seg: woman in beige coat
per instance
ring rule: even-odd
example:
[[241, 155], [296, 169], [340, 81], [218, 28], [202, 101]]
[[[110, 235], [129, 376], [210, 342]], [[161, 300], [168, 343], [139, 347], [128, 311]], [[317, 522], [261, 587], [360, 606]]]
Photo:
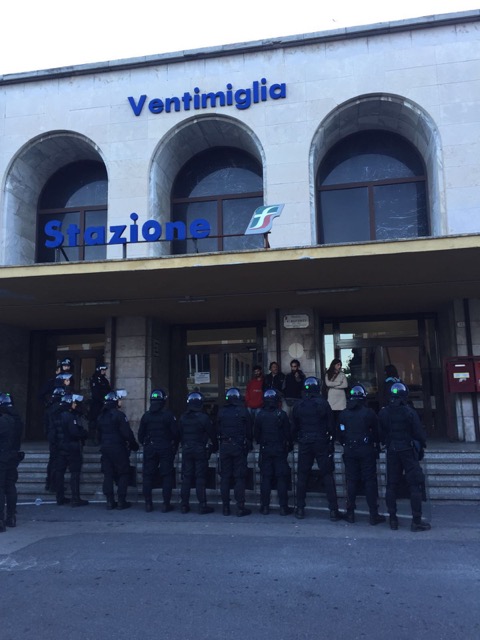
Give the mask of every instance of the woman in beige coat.
[[333, 359], [325, 375], [325, 384], [328, 389], [328, 393], [327, 400], [334, 414], [336, 428], [338, 428], [338, 424], [340, 412], [346, 408], [346, 390], [348, 386], [347, 378], [341, 368], [342, 367], [342, 363], [340, 359]]

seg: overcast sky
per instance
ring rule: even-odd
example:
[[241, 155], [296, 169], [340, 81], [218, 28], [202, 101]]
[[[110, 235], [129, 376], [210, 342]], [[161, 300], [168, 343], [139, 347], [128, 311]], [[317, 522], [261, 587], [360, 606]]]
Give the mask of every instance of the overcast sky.
[[6, 0], [1, 9], [2, 31], [0, 38], [0, 75], [35, 70], [126, 58], [290, 35], [335, 29], [347, 26], [384, 22], [406, 18], [479, 9], [480, 0], [342, 0], [330, 3], [311, 0], [194, 0], [140, 0], [123, 2], [119, 0], [83, 0], [77, 3], [66, 0]]

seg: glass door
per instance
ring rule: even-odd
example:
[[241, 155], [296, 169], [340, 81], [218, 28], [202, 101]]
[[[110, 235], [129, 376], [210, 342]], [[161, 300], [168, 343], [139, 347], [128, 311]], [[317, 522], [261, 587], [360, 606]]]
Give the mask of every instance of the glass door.
[[246, 386], [252, 375], [253, 366], [257, 363], [257, 327], [246, 327], [244, 328], [230, 328], [191, 330], [187, 330], [187, 376], [186, 385], [189, 393], [193, 391], [199, 391], [204, 395], [206, 408], [213, 417], [224, 402], [225, 392], [229, 387], [238, 387], [243, 396]]
[[392, 365], [397, 369], [399, 377], [408, 385], [412, 404], [418, 412], [429, 436], [445, 437], [445, 426], [441, 413], [437, 408], [441, 406], [441, 385], [438, 384], [440, 367], [436, 346], [434, 320], [429, 318], [417, 318], [405, 320], [366, 321], [344, 322], [340, 320], [324, 325], [324, 350], [325, 364], [327, 368], [334, 357], [340, 357], [350, 385], [360, 383], [367, 389], [369, 407], [377, 411], [388, 401], [384, 392], [384, 373], [386, 365]]

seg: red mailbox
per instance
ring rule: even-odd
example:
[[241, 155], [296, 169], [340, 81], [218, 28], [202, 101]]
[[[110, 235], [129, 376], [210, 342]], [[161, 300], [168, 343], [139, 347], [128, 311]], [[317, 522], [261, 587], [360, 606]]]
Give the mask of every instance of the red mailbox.
[[452, 358], [447, 360], [446, 363], [447, 388], [450, 393], [474, 393], [480, 389], [480, 359], [477, 361], [470, 357], [463, 358]]
[[476, 390], [479, 394], [480, 392], [480, 358], [476, 356], [473, 360]]

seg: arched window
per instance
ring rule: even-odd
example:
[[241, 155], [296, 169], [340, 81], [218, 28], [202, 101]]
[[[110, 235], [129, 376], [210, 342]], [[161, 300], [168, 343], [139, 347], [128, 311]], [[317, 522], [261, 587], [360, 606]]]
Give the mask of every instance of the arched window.
[[356, 133], [343, 139], [330, 150], [321, 164], [317, 176], [319, 243], [324, 244], [421, 237], [429, 235], [425, 171], [422, 159], [413, 146], [401, 136], [387, 132], [375, 130]]
[[211, 232], [208, 238], [196, 240], [175, 241], [172, 249], [175, 254], [203, 252], [230, 251], [263, 247], [263, 236], [243, 235], [255, 209], [263, 204], [263, 183], [261, 166], [250, 154], [238, 149], [226, 147], [215, 147], [204, 151], [196, 155], [186, 163], [177, 176], [172, 191], [172, 220], [185, 222], [189, 236], [189, 226], [193, 220], [200, 218], [207, 220], [210, 224]]
[[[37, 224], [37, 263], [106, 259], [106, 245], [94, 244], [85, 246], [83, 233], [87, 227], [104, 227], [107, 222], [107, 196], [108, 186], [106, 170], [102, 163], [93, 161], [80, 161], [69, 164], [57, 171], [47, 182], [40, 197]], [[45, 245], [47, 241], [52, 241], [52, 235], [46, 227], [49, 223], [65, 237], [60, 247], [52, 248]], [[94, 235], [94, 239], [99, 237]]]

